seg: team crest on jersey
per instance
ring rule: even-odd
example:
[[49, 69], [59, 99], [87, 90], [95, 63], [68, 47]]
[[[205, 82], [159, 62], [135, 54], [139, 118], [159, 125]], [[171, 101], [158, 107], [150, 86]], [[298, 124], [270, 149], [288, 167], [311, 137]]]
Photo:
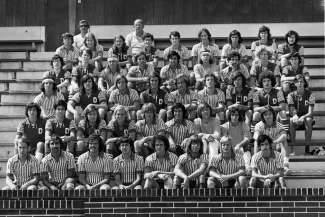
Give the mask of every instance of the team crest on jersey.
[[65, 128], [65, 134], [69, 134], [70, 133], [70, 129], [69, 128]]
[[97, 103], [97, 97], [93, 97], [93, 103]]
[[64, 78], [60, 78], [60, 83], [63, 83], [64, 82]]
[[247, 102], [248, 98], [247, 96], [244, 96], [243, 99], [244, 102]]
[[128, 135], [128, 129], [125, 129], [124, 131], [124, 135]]
[[93, 132], [97, 135], [99, 135], [99, 129], [97, 129]]
[[43, 133], [43, 129], [42, 128], [38, 128], [38, 134], [42, 134]]
[[274, 105], [275, 104], [277, 103], [277, 99], [273, 98], [272, 100]]
[[309, 101], [307, 100], [305, 100], [305, 106], [308, 106], [309, 105]]
[[163, 99], [159, 99], [159, 105], [162, 105], [163, 103]]

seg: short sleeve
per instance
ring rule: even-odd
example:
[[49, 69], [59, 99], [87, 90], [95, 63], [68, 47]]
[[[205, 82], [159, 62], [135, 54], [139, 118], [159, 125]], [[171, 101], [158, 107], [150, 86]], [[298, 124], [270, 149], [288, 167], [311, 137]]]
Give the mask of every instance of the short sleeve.
[[119, 162], [118, 157], [116, 157], [113, 162], [114, 162], [114, 171], [113, 172], [116, 176], [116, 174], [120, 174], [121, 172], [121, 170]]
[[37, 159], [34, 159], [32, 165], [32, 173], [33, 175], [38, 174], [40, 174], [40, 165]]
[[259, 67], [255, 65], [254, 64], [251, 68], [250, 72], [250, 76], [252, 76], [256, 77], [257, 71], [256, 67]]
[[213, 157], [210, 164], [209, 170], [212, 170], [210, 169], [215, 168], [217, 171], [219, 167], [219, 161], [220, 163], [219, 156], [220, 155], [215, 155], [217, 156], [213, 156]]
[[74, 94], [72, 98], [70, 99], [76, 104], [80, 103], [81, 93], [79, 92], [75, 94]]
[[314, 106], [315, 104], [315, 97], [314, 93], [311, 93], [309, 97], [309, 106]]
[[282, 44], [278, 45], [277, 53], [278, 52], [280, 54], [284, 54], [284, 49]]
[[260, 122], [258, 122], [255, 126], [255, 132], [254, 135], [255, 133], [259, 135], [263, 134], [263, 128], [261, 120]]
[[257, 90], [255, 93], [254, 91], [253, 98], [253, 104], [255, 105], [259, 105], [260, 103], [259, 97], [259, 93]]
[[251, 161], [251, 168], [254, 169], [258, 169], [258, 153], [256, 154], [254, 154]]
[[189, 135], [194, 134], [194, 131], [193, 122], [189, 121], [187, 122], [188, 128], [188, 133]]
[[279, 103], [279, 104], [284, 103], [285, 103], [285, 101], [284, 96], [282, 91], [278, 91], [277, 94], [277, 99]]
[[166, 48], [164, 51], [164, 60], [167, 60], [167, 57], [169, 52], [169, 48]]
[[279, 66], [275, 66], [274, 71], [274, 76], [276, 77], [280, 77], [281, 76], [280, 71], [280, 70]]
[[251, 50], [253, 53], [256, 49], [256, 43], [254, 42], [252, 42], [251, 49]]
[[152, 163], [152, 155], [148, 156], [145, 160], [144, 168], [148, 167], [153, 168]]
[[46, 121], [45, 130], [51, 132], [52, 132], [52, 121], [54, 120], [50, 119]]
[[136, 132], [137, 130], [137, 126], [133, 120], [132, 120], [129, 125], [128, 127], [128, 131], [131, 132]]
[[238, 165], [238, 169], [245, 169], [245, 163], [242, 155], [236, 154], [235, 160], [236, 158], [236, 164]]
[[175, 167], [175, 166], [177, 163], [178, 159], [177, 155], [176, 155], [172, 153], [170, 153], [170, 161], [171, 167]]
[[203, 154], [200, 156], [201, 162], [202, 165], [204, 163], [207, 164], [209, 163], [209, 158], [208, 154]]
[[78, 77], [78, 69], [76, 65], [75, 67], [73, 67], [71, 75], [72, 76]]
[[228, 44], [225, 44], [222, 49], [221, 54], [222, 57], [227, 57], [227, 52], [226, 52], [229, 46]]
[[282, 71], [282, 75], [288, 76], [289, 72], [289, 66], [285, 66]]
[[187, 161], [187, 154], [185, 154], [181, 155], [178, 159], [177, 164], [180, 164], [183, 168], [184, 165]]
[[13, 164], [12, 159], [13, 158], [10, 158], [7, 163], [6, 168], [6, 174], [13, 174], [14, 172], [12, 166], [12, 162]]
[[106, 128], [107, 129], [105, 120], [101, 120], [99, 124], [99, 131], [105, 130], [106, 132]]
[[198, 55], [198, 45], [197, 44], [193, 46], [191, 52], [191, 56], [193, 57], [197, 57]]
[[250, 140], [252, 136], [250, 131], [250, 127], [247, 123], [243, 122], [242, 125], [243, 136], [249, 140]]
[[137, 92], [138, 91], [133, 90], [135, 91], [131, 91], [130, 95], [130, 99], [132, 103], [139, 101], [140, 103], [140, 98]]
[[292, 92], [290, 93], [289, 94], [287, 98], [287, 102], [289, 107], [294, 107], [294, 93]]
[[182, 52], [183, 60], [188, 60], [190, 58], [190, 54], [189, 50], [185, 47], [183, 46]]
[[129, 69], [128, 76], [132, 77], [136, 77], [136, 75], [138, 67], [137, 66], [133, 66]]
[[109, 102], [116, 104], [117, 102], [116, 98], [117, 92], [119, 90], [113, 90], [110, 95], [109, 100]]
[[76, 124], [74, 120], [71, 120], [69, 124], [69, 129], [72, 130], [76, 130], [77, 128]]
[[17, 133], [19, 133], [23, 134], [24, 132], [24, 122], [23, 121], [19, 123], [17, 129]]
[[218, 96], [218, 102], [221, 103], [225, 103], [226, 99], [225, 101], [225, 95], [223, 91], [219, 91]]
[[115, 128], [114, 126], [114, 122], [111, 120], [108, 124], [107, 126], [107, 130], [111, 132], [114, 132]]
[[114, 164], [112, 159], [110, 157], [106, 156], [107, 157], [104, 157], [105, 160], [104, 173], [108, 174], [106, 173], [113, 173], [114, 168]]
[[78, 130], [85, 131], [85, 120], [84, 119], [80, 121], [78, 125]]
[[284, 167], [284, 159], [282, 155], [283, 154], [277, 154], [276, 157], [276, 166], [278, 170], [281, 169], [285, 168]]
[[254, 93], [253, 89], [251, 89], [248, 94], [248, 101], [251, 102], [253, 101], [253, 97]]

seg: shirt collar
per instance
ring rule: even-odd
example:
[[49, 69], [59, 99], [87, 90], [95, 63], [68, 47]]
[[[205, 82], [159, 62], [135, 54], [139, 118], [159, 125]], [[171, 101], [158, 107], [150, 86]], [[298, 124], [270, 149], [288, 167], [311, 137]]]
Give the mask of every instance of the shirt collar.
[[[164, 158], [167, 160], [170, 160], [170, 155], [168, 151], [166, 151], [165, 154]], [[158, 159], [156, 151], [154, 154], [153, 152], [153, 160], [157, 160]]]
[[[85, 157], [87, 158], [91, 158], [90, 153], [90, 151], [89, 151], [85, 153]], [[104, 152], [99, 152], [99, 157], [102, 158], [104, 157]]]
[[[170, 121], [171, 123], [171, 125], [175, 125], [178, 123], [175, 123], [175, 119], [174, 118]], [[182, 125], [185, 126], [186, 126], [186, 119], [184, 119]]]
[[[123, 158], [123, 154], [120, 154], [118, 157], [118, 161], [120, 162], [124, 162], [126, 160]], [[130, 159], [133, 160], [135, 159], [135, 154], [133, 153], [131, 153]]]
[[[129, 95], [130, 94], [130, 90], [127, 86], [126, 90], [126, 94]], [[118, 94], [123, 96], [125, 95], [120, 94], [120, 92], [118, 88], [117, 91], [118, 89]]]
[[[204, 96], [208, 96], [207, 89], [207, 88], [206, 86], [203, 90], [203, 94]], [[215, 87], [214, 90], [213, 94], [217, 94], [217, 90]]]
[[[14, 162], [19, 161], [19, 154], [17, 154], [13, 156], [13, 160]], [[27, 154], [26, 160], [29, 161], [31, 159], [30, 154]]]

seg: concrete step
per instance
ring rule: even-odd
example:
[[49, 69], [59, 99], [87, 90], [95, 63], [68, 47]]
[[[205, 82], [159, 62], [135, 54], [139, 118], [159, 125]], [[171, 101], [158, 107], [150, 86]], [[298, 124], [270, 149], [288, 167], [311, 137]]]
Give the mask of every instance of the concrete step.
[[313, 93], [314, 91], [315, 99], [321, 100], [325, 100], [325, 95], [323, 90], [316, 90], [318, 89], [315, 90], [311, 89], [312, 91]]
[[43, 75], [45, 71], [24, 71], [20, 72], [16, 72], [16, 79], [42, 79]]
[[285, 178], [286, 182], [288, 188], [311, 188], [312, 185], [312, 188], [323, 188], [325, 185], [325, 181], [324, 176], [303, 176], [305, 177], [299, 176], [293, 176], [295, 177], [290, 176], [286, 176]]
[[325, 49], [323, 48], [304, 48], [304, 54], [307, 55], [324, 55], [325, 53]]
[[16, 115], [17, 114], [24, 114], [26, 105], [28, 103], [0, 103], [0, 114]]
[[12, 157], [15, 153], [14, 146], [13, 142], [9, 143], [1, 143], [0, 141], [0, 159], [3, 158], [8, 158]]
[[27, 90], [31, 90], [40, 91], [40, 87], [41, 81], [39, 80], [32, 80], [24, 81], [20, 80], [19, 82], [14, 83], [10, 83], [9, 86], [9, 91]]
[[306, 65], [320, 65], [324, 66], [325, 64], [325, 60], [322, 56], [322, 58], [305, 58], [304, 63]]
[[14, 72], [0, 72], [0, 80], [9, 80], [13, 78], [14, 78]]
[[18, 59], [27, 59], [27, 57], [26, 52], [0, 52], [0, 59], [4, 60], [8, 60], [13, 59], [13, 60]]
[[0, 62], [0, 68], [3, 69], [21, 69], [22, 67], [22, 63], [20, 62]]
[[[23, 112], [19, 114], [12, 114], [0, 115], [0, 125], [3, 129], [5, 127], [7, 128], [16, 131], [18, 124], [26, 118], [24, 114], [24, 112]], [[2, 136], [1, 138], [0, 136], [0, 142], [1, 140]], [[1, 127], [0, 129], [1, 131]]]
[[1, 102], [22, 102], [27, 104], [28, 103], [33, 101], [36, 95], [37, 95], [41, 92], [39, 91], [11, 91], [7, 93], [9, 94], [5, 94], [1, 95]]
[[31, 52], [30, 55], [30, 60], [32, 61], [45, 60], [50, 61], [51, 59], [54, 55], [54, 53], [52, 52]]
[[325, 68], [324, 67], [320, 68], [310, 67], [312, 68], [308, 68], [309, 70], [310, 75], [317, 75], [315, 76], [319, 75], [323, 75], [324, 77], [325, 73]]
[[311, 77], [309, 84], [310, 87], [324, 87], [325, 85], [325, 77], [319, 76], [315, 76]]
[[[324, 165], [325, 161], [325, 156], [290, 156], [289, 159], [290, 169], [293, 171], [298, 171], [302, 173], [303, 170], [304, 172], [305, 170], [306, 174], [311, 172], [309, 171], [313, 171], [313, 172], [317, 171], [324, 174], [321, 175], [325, 175], [325, 169]], [[307, 175], [311, 175], [313, 174], [309, 174]]]
[[25, 71], [30, 70], [36, 69], [41, 70], [42, 70], [46, 71], [51, 69], [50, 61], [35, 61], [31, 62], [24, 62], [23, 64], [23, 68]]
[[[4, 130], [3, 128], [1, 131], [0, 129], [0, 134], [1, 142], [5, 142], [8, 143], [13, 142], [16, 135], [17, 134], [15, 130], [11, 129], [4, 129], [6, 130], [8, 131], [4, 131]], [[10, 130], [12, 131], [9, 131]]]
[[[317, 121], [316, 120], [316, 124], [319, 124], [313, 127], [313, 132], [312, 137], [313, 141], [314, 139], [317, 140], [321, 139], [324, 140], [325, 138], [325, 130], [324, 123], [317, 123]], [[301, 130], [296, 132], [296, 140], [305, 140], [305, 131], [304, 131]], [[321, 125], [323, 126], [318, 126]]]
[[6, 163], [7, 165], [8, 158], [0, 158], [0, 172], [5, 172], [6, 170]]
[[314, 111], [325, 111], [325, 100], [316, 100], [316, 102], [315, 106]]

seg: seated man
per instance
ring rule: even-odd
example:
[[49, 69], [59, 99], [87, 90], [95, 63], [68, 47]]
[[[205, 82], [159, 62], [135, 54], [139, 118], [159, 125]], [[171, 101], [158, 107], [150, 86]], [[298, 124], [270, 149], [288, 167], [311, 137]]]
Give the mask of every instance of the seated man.
[[251, 137], [250, 129], [248, 124], [244, 122], [244, 117], [240, 114], [240, 110], [238, 108], [232, 107], [234, 108], [230, 108], [227, 117], [228, 122], [224, 123], [226, 124], [221, 125], [221, 133], [224, 137], [225, 136], [229, 135], [231, 137], [231, 141], [232, 147], [237, 155], [238, 154], [239, 154], [243, 156], [245, 162], [246, 170], [247, 174], [250, 174], [251, 170], [250, 166], [251, 154], [248, 148]]
[[189, 59], [190, 57], [190, 53], [186, 47], [181, 45], [180, 42], [180, 34], [178, 31], [174, 31], [170, 33], [169, 37], [172, 44], [172, 45], [164, 50], [164, 58], [165, 64], [163, 65], [167, 65], [168, 59], [167, 59], [168, 54], [172, 51], [176, 51], [180, 56], [181, 57], [179, 63], [185, 65], [187, 68], [188, 66]]
[[81, 155], [78, 159], [78, 164], [77, 162], [78, 167], [79, 181], [81, 184], [74, 189], [76, 190], [93, 190], [91, 189], [110, 190], [109, 184], [111, 175], [113, 172], [113, 161], [108, 154], [105, 153], [105, 143], [99, 135], [93, 134], [89, 138], [88, 143], [89, 141], [88, 148], [89, 151]]
[[[299, 74], [295, 76], [294, 81], [297, 90], [289, 94], [288, 98], [288, 102], [290, 115], [290, 135], [292, 143], [295, 143], [296, 139], [296, 129], [301, 128], [305, 128], [305, 139], [306, 143], [305, 150], [305, 154], [309, 154], [309, 148], [308, 143], [311, 142], [313, 125], [313, 115], [315, 103], [315, 97], [313, 93], [306, 89], [308, 85], [303, 75]], [[292, 151], [294, 155], [294, 150], [292, 146]]]
[[252, 170], [252, 177], [249, 183], [249, 188], [274, 188], [278, 187], [282, 188], [286, 188], [286, 184], [284, 178], [283, 169], [284, 171], [283, 164], [284, 166], [283, 156], [272, 148], [272, 139], [267, 135], [258, 135], [257, 141], [257, 145], [262, 149], [253, 155], [251, 164]]
[[111, 189], [142, 189], [141, 185], [141, 181], [143, 172], [144, 162], [143, 157], [137, 155], [133, 153], [133, 145], [131, 145], [131, 140], [127, 137], [122, 137], [118, 142], [119, 149], [123, 153], [114, 159], [114, 167], [115, 181], [116, 185]]
[[149, 74], [155, 71], [154, 67], [152, 63], [147, 62], [146, 57], [145, 51], [141, 51], [141, 52], [135, 55], [135, 60], [138, 64], [137, 66], [133, 66], [130, 68], [126, 77], [128, 80], [128, 86], [130, 89], [134, 89], [138, 91], [138, 93], [139, 93], [148, 89], [149, 85], [148, 84], [149, 78]]
[[53, 134], [60, 136], [65, 145], [64, 150], [66, 149], [69, 152], [75, 155], [75, 151], [76, 137], [77, 126], [75, 124], [74, 120], [70, 120], [65, 117], [65, 115], [67, 108], [67, 104], [64, 100], [59, 100], [54, 106], [55, 112], [56, 110], [56, 114], [55, 118], [47, 120], [45, 128], [45, 153], [46, 155], [50, 153], [49, 146], [48, 144]]
[[258, 122], [255, 127], [255, 131], [253, 137], [255, 141], [254, 146], [254, 154], [255, 154], [259, 151], [259, 147], [257, 141], [259, 135], [265, 134], [269, 136], [273, 141], [272, 146], [273, 150], [275, 150], [282, 153], [284, 157], [284, 164], [285, 174], [289, 174], [289, 153], [287, 141], [287, 134], [284, 129], [283, 125], [276, 121], [276, 114], [274, 109], [270, 106], [265, 106], [261, 115], [262, 117], [262, 121]]
[[162, 84], [164, 88], [165, 89], [169, 92], [176, 90], [176, 84], [175, 86], [176, 81], [175, 79], [178, 75], [183, 74], [187, 76], [189, 76], [190, 75], [186, 66], [180, 63], [180, 56], [176, 51], [172, 51], [167, 54], [167, 58], [169, 62], [170, 63], [162, 67], [160, 72], [160, 76], [162, 80]]
[[1, 190], [37, 190], [37, 186], [39, 182], [40, 176], [40, 166], [38, 160], [33, 156], [28, 153], [30, 151], [31, 145], [29, 141], [25, 138], [21, 138], [17, 140], [18, 145], [17, 146], [18, 152], [19, 153], [8, 159], [7, 165], [6, 176], [6, 183], [8, 185]]
[[184, 153], [186, 144], [184, 140], [194, 134], [193, 123], [190, 121], [186, 119], [186, 110], [183, 104], [181, 103], [176, 103], [172, 106], [171, 110], [174, 118], [166, 123], [167, 127], [167, 133], [169, 137], [170, 146], [169, 150], [179, 156]]
[[186, 148], [186, 153], [180, 156], [175, 167], [174, 171], [175, 175], [173, 189], [181, 188], [185, 189], [192, 188], [207, 188], [205, 177], [205, 173], [209, 162], [209, 156], [203, 153], [203, 144], [201, 139], [198, 136], [194, 135], [189, 138], [188, 145]]
[[158, 188], [172, 189], [173, 185], [174, 169], [178, 159], [176, 155], [168, 151], [169, 147], [169, 142], [166, 136], [160, 135], [156, 135], [153, 139], [153, 145], [155, 149], [155, 152], [146, 158], [145, 162], [144, 173], [145, 184], [144, 185], [144, 189], [160, 189]]
[[241, 154], [236, 154], [233, 148], [231, 137], [227, 136], [223, 136], [220, 141], [221, 145], [221, 153], [213, 157], [209, 169], [209, 173], [210, 177], [209, 177], [207, 182], [208, 188], [246, 188], [245, 167], [244, 161]]
[[240, 112], [240, 115], [245, 116], [245, 121], [250, 127], [252, 117], [253, 115], [252, 107], [253, 99], [253, 93], [254, 93], [252, 89], [248, 87], [245, 87], [246, 81], [246, 80], [245, 76], [239, 71], [234, 74], [233, 79], [233, 86], [235, 87], [226, 90], [226, 96], [227, 106], [228, 110], [226, 112], [226, 116], [228, 111], [232, 108], [238, 108]]
[[42, 181], [42, 185], [38, 190], [49, 190], [47, 189], [56, 190], [73, 190], [75, 185], [75, 171], [76, 167], [74, 157], [71, 153], [66, 152], [62, 150], [64, 144], [61, 138], [56, 135], [52, 135], [50, 141], [49, 145], [50, 147], [51, 153], [45, 156], [42, 160], [41, 167]]
[[71, 71], [74, 65], [78, 63], [79, 50], [75, 47], [73, 45], [74, 41], [73, 39], [73, 35], [69, 33], [65, 33], [61, 35], [63, 45], [57, 48], [55, 54], [56, 54], [62, 57], [64, 61], [64, 65], [63, 70], [72, 72]]
[[[154, 104], [159, 118], [163, 120], [166, 120], [168, 99], [169, 95], [167, 91], [160, 89], [161, 81], [161, 79], [158, 73], [154, 72], [149, 74], [149, 85], [150, 85], [149, 89], [143, 92], [141, 92], [140, 96], [141, 104], [149, 103], [153, 103]], [[137, 119], [138, 121], [143, 119], [143, 114], [141, 110], [137, 111]]]
[[277, 64], [273, 63], [269, 61], [272, 57], [272, 53], [265, 47], [267, 46], [263, 46], [258, 49], [256, 56], [258, 59], [254, 61], [254, 65], [252, 65], [250, 72], [250, 84], [252, 88], [255, 87], [261, 88], [263, 87], [261, 82], [260, 79], [261, 74], [265, 71], [269, 71], [273, 74], [276, 79], [276, 87], [280, 87], [280, 70]]
[[25, 113], [26, 119], [20, 122], [17, 128], [17, 134], [14, 140], [15, 148], [15, 153], [18, 154], [18, 140], [23, 137], [27, 139], [30, 143], [30, 148], [29, 152], [37, 158], [40, 163], [42, 159], [44, 154], [44, 144], [45, 130], [46, 120], [45, 120], [39, 116], [41, 116], [41, 109], [39, 105], [35, 103], [31, 102], [31, 103], [27, 104], [25, 108]]
[[187, 76], [183, 74], [179, 74], [176, 78], [175, 77], [177, 90], [174, 91], [169, 94], [168, 102], [167, 107], [168, 105], [167, 114], [167, 120], [170, 120], [172, 115], [171, 110], [172, 107], [174, 103], [182, 103], [185, 107], [189, 114], [189, 115], [188, 119], [193, 120], [196, 118], [196, 114], [197, 104], [198, 97], [196, 92], [189, 89], [189, 80]]
[[141, 38], [143, 41], [144, 46], [144, 50], [143, 51], [145, 52], [146, 56], [148, 62], [152, 62], [152, 63], [154, 66], [155, 70], [157, 69], [158, 65], [159, 58], [159, 54], [160, 50], [155, 48], [153, 45], [154, 41], [154, 37], [153, 35], [149, 33], [144, 33]]

